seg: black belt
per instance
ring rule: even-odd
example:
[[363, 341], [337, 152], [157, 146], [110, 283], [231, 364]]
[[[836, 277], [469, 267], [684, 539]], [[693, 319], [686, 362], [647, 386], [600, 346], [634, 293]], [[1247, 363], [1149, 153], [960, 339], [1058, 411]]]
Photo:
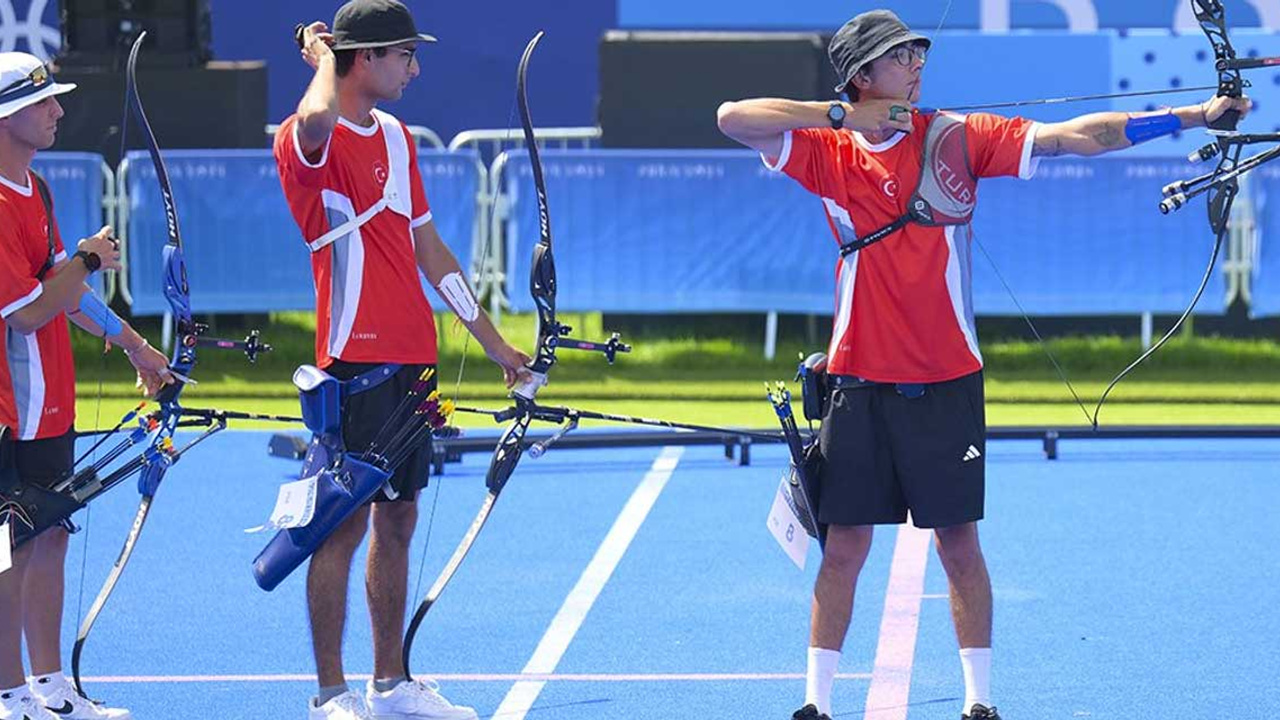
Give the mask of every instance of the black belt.
[[924, 395], [928, 384], [920, 383], [891, 383], [868, 380], [857, 376], [829, 374], [828, 381], [833, 389], [856, 389], [883, 386], [893, 386], [898, 393], [908, 399], [915, 399]]

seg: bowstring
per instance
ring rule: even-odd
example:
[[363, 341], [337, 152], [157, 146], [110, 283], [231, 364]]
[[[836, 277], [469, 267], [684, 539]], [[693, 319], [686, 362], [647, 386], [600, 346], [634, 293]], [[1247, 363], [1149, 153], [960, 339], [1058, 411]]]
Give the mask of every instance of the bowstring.
[[1029, 329], [1054, 368], [1058, 376], [1068, 388], [1075, 402], [1084, 414], [1091, 427], [1097, 430], [1097, 420], [1096, 415], [1091, 415], [1071, 382], [1055, 356], [1027, 313], [984, 245], [976, 236], [971, 234], [971, 239], [986, 259], [997, 278], [1022, 316]]
[[[1077, 405], [1085, 416], [1091, 427], [1096, 429], [1097, 425], [1096, 417], [1091, 415], [1062, 367], [1008, 283], [981, 241], [971, 230], [968, 237], [978, 248], [987, 261], [999, 281], [1022, 316], [1034, 337], [1049, 360], [1058, 376], [1067, 387]], [[934, 33], [935, 38], [933, 48], [937, 45], [936, 38], [944, 26], [955, 0], [948, 0]]]
[[941, 31], [948, 17], [954, 2], [954, 0], [948, 0], [948, 1], [941, 16], [938, 24], [933, 34], [935, 38], [934, 42], [936, 43], [936, 38]]
[[[83, 619], [83, 609], [85, 582], [87, 571], [87, 560], [92, 519], [92, 503], [85, 503], [85, 522], [81, 531], [83, 535], [81, 543], [81, 563], [80, 574], [77, 585], [76, 626], [79, 627]], [[127, 81], [125, 91], [120, 125], [118, 129], [120, 140], [120, 148], [117, 161], [123, 161], [127, 150], [127, 133], [130, 109], [129, 83]], [[101, 428], [101, 412], [104, 393], [104, 381], [107, 368], [107, 360], [108, 348], [104, 348], [100, 362], [100, 369], [97, 385], [97, 399], [95, 409], [94, 428]], [[97, 465], [98, 450], [96, 446], [90, 459], [91, 465]], [[104, 145], [115, 128], [109, 128], [103, 141]], [[117, 234], [121, 228], [112, 228]]]
[[[421, 602], [422, 584], [425, 574], [425, 563], [427, 558], [441, 487], [441, 477], [435, 477], [435, 487], [417, 575], [411, 606], [416, 606]], [[461, 396], [461, 388], [472, 334], [469, 329], [465, 334], [463, 347], [453, 394], [455, 405]], [[508, 116], [506, 137], [502, 141], [503, 146], [513, 144], [514, 125], [518, 98], [513, 96]], [[456, 431], [457, 414], [456, 412], [449, 417], [446, 427]], [[486, 254], [491, 253], [495, 241], [491, 236], [486, 245]], [[456, 323], [461, 324], [461, 318], [455, 318]]]

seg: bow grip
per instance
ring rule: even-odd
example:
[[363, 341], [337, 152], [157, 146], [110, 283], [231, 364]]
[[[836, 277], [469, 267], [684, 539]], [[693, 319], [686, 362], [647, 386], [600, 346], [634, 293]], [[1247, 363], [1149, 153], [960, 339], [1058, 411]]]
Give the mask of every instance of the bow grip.
[[1213, 130], [1228, 131], [1235, 130], [1240, 120], [1240, 111], [1233, 109], [1229, 109], [1223, 113], [1220, 117], [1209, 123], [1208, 127]]
[[529, 379], [525, 382], [515, 387], [512, 393], [530, 401], [534, 400], [539, 389], [547, 383], [547, 373], [530, 370], [528, 372]]

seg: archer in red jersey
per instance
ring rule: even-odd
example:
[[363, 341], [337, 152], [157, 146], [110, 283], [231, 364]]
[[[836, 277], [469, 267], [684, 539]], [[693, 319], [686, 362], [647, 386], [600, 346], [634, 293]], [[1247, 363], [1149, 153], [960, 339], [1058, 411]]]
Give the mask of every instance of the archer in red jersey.
[[[349, 380], [388, 363], [402, 366], [394, 378], [372, 390], [349, 396], [344, 404], [343, 442], [351, 449], [365, 448], [425, 368], [437, 364], [436, 331], [432, 311], [418, 278], [421, 272], [502, 370], [510, 388], [531, 358], [504, 341], [477, 302], [457, 261], [438, 234], [422, 184], [412, 138], [398, 118], [376, 108], [377, 103], [396, 100], [419, 73], [417, 47], [436, 38], [419, 33], [407, 8], [395, 0], [350, 0], [337, 11], [331, 33], [322, 21], [301, 30], [302, 58], [316, 71], [294, 114], [283, 123], [275, 139], [274, 152], [286, 198], [310, 251], [317, 303], [316, 363], [340, 380]], [[409, 548], [417, 519], [417, 494], [427, 483], [431, 451], [429, 438], [390, 478], [399, 500], [380, 498], [356, 511], [311, 556], [307, 580], [309, 616], [320, 689], [308, 707], [310, 720], [359, 720], [372, 716], [420, 720], [474, 720], [476, 712], [445, 700], [432, 681], [408, 680], [402, 660], [402, 633], [405, 619]], [[370, 523], [372, 530], [366, 580], [373, 631], [374, 676], [363, 692], [348, 689], [342, 662], [342, 642], [351, 561]]]
[[[0, 334], [0, 450], [5, 477], [0, 479], [0, 507], [5, 505], [3, 494], [14, 483], [51, 487], [69, 475], [74, 463], [75, 379], [68, 321], [124, 350], [149, 395], [171, 379], [166, 358], [112, 311], [85, 282], [94, 271], [121, 269], [119, 248], [109, 226], [80, 241], [74, 253], [67, 254], [52, 210], [52, 197], [45, 182], [30, 169], [37, 151], [52, 147], [63, 110], [55, 96], [74, 90], [75, 85], [57, 83], [41, 61], [28, 53], [0, 53]], [[55, 525], [13, 551], [13, 566], [0, 573], [0, 716], [36, 720], [128, 720], [129, 711], [98, 706], [77, 694], [62, 672], [60, 643], [68, 530]], [[33, 675], [29, 686], [20, 656], [24, 637]], [[22, 521], [10, 513], [0, 513], [0, 526]], [[3, 533], [0, 542], [11, 543], [9, 533]]]
[[932, 529], [948, 582], [966, 687], [963, 718], [999, 720], [990, 693], [992, 590], [976, 529], [984, 509], [985, 456], [982, 363], [973, 316], [969, 227], [980, 177], [1032, 177], [1038, 157], [1111, 153], [1181, 129], [1204, 126], [1229, 110], [1248, 112], [1248, 99], [1216, 97], [1201, 104], [1148, 113], [1097, 113], [1050, 125], [986, 114], [962, 115], [916, 110], [930, 39], [910, 31], [891, 11], [877, 10], [857, 15], [834, 35], [829, 51], [848, 101], [802, 102], [780, 99], [756, 99], [723, 104], [718, 123], [724, 134], [761, 153], [768, 167], [786, 173], [821, 200], [837, 246], [835, 321], [829, 351], [830, 394], [819, 442], [825, 463], [820, 482], [819, 521], [828, 525], [823, 562], [814, 591], [805, 705], [792, 716], [797, 720], [829, 720], [831, 687], [851, 615], [856, 581], [869, 551], [874, 524], [901, 524], [910, 516], [916, 526]]

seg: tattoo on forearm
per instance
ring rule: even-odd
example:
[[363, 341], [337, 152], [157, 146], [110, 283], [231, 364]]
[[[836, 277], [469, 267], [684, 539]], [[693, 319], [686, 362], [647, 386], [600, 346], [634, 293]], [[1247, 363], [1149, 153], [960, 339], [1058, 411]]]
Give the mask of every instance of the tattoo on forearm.
[[1093, 135], [1093, 139], [1100, 146], [1107, 149], [1113, 149], [1123, 147], [1126, 141], [1122, 127], [1119, 127], [1112, 123], [1106, 123]]
[[1063, 154], [1062, 142], [1059, 138], [1053, 137], [1045, 137], [1037, 136], [1033, 150], [1033, 156], [1040, 157], [1055, 157]]

